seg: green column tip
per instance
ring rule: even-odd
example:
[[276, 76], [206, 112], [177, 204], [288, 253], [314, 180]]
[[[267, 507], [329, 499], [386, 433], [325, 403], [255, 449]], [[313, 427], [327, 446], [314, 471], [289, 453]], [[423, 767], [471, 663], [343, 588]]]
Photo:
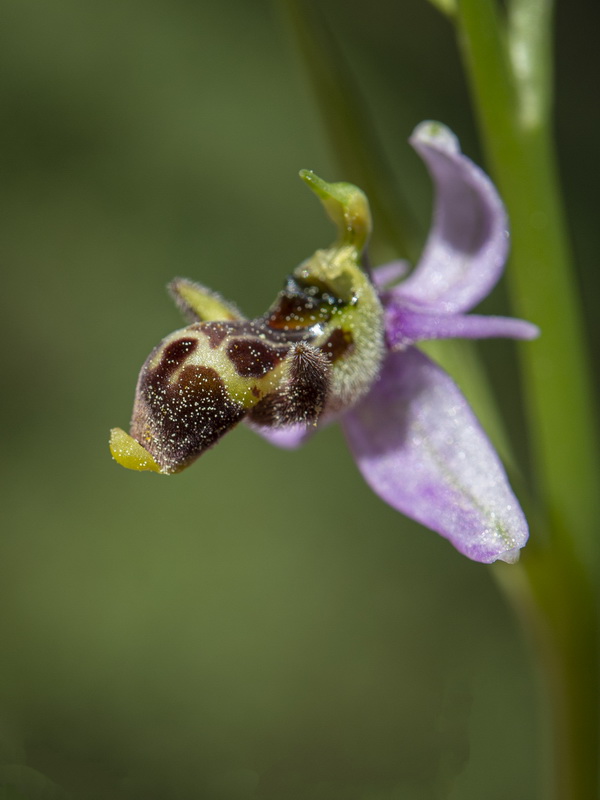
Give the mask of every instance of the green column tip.
[[346, 182], [329, 183], [320, 178], [312, 170], [301, 170], [299, 174], [301, 178], [321, 200], [328, 215], [338, 229], [338, 246], [351, 245], [360, 251], [366, 246], [371, 230], [371, 218], [368, 200], [366, 196], [358, 187]]

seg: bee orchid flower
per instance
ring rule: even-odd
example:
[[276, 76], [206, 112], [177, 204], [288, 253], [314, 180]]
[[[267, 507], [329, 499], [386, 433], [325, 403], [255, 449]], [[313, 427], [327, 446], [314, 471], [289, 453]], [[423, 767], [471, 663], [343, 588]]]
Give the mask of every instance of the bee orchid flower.
[[490, 179], [461, 152], [455, 136], [441, 124], [426, 122], [417, 127], [410, 141], [430, 172], [436, 193], [432, 226], [420, 262], [406, 278], [407, 266], [398, 261], [367, 272], [362, 264], [371, 226], [368, 202], [359, 188], [345, 183], [328, 184], [306, 170], [300, 175], [319, 197], [338, 229], [338, 239], [330, 248], [318, 251], [293, 271], [272, 307], [258, 320], [246, 320], [234, 306], [198, 284], [181, 278], [173, 281], [169, 290], [191, 324], [165, 338], [152, 352], [140, 371], [129, 435], [117, 427], [111, 433], [111, 453], [125, 467], [168, 474], [181, 471], [243, 418], [274, 445], [296, 448], [321, 425], [339, 419], [357, 464], [368, 484], [388, 504], [448, 539], [461, 553], [478, 562], [515, 561], [528, 536], [527, 523], [499, 459], [454, 380], [418, 348], [418, 343], [429, 339], [506, 337], [529, 340], [539, 334], [534, 324], [510, 318], [465, 314], [488, 294], [501, 277], [508, 251], [508, 223], [502, 203]]

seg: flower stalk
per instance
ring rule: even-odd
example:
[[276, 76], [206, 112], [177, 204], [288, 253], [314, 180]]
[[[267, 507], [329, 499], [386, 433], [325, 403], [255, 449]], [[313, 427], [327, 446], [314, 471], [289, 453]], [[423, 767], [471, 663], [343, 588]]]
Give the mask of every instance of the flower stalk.
[[[510, 214], [512, 237], [512, 256], [507, 276], [515, 311], [537, 323], [544, 334], [532, 349], [521, 352], [530, 430], [536, 466], [535, 473], [542, 506], [548, 510], [551, 536], [575, 537], [583, 555], [592, 562], [597, 559], [596, 530], [599, 511], [597, 484], [599, 469], [588, 356], [575, 275], [560, 196], [549, 116], [549, 67], [547, 50], [539, 40], [543, 29], [549, 37], [548, 2], [536, 2], [539, 20], [531, 15], [527, 26], [518, 28], [518, 46], [523, 61], [533, 63], [527, 74], [520, 74], [509, 54], [497, 7], [489, 0], [461, 0], [457, 18], [458, 30], [483, 137], [493, 173]], [[540, 94], [544, 99], [534, 104], [529, 98]]]
[[[535, 624], [538, 665], [545, 674], [545, 687], [551, 715], [553, 776], [545, 796], [561, 800], [593, 800], [598, 794], [598, 667], [596, 606], [592, 588], [597, 564], [598, 476], [598, 449], [588, 357], [577, 285], [562, 206], [551, 127], [552, 92], [551, 41], [552, 5], [551, 0], [512, 0], [506, 23], [493, 0], [460, 0], [455, 19], [489, 163], [508, 208], [512, 229], [513, 253], [507, 276], [515, 310], [538, 323], [544, 334], [530, 350], [521, 349], [525, 396], [534, 462], [535, 489], [548, 541], [528, 551], [521, 568], [529, 589], [528, 619]], [[501, 581], [515, 598], [523, 598], [514, 581]]]
[[297, 0], [279, 0], [285, 22], [291, 27], [305, 66], [310, 83], [324, 122], [326, 133], [348, 180], [362, 187], [369, 198], [377, 224], [375, 236], [394, 250], [396, 256], [416, 260], [422, 235], [410, 206], [400, 187], [391, 179], [391, 171], [368, 112], [367, 104], [336, 40], [322, 18], [322, 13], [317, 4], [301, 2]]

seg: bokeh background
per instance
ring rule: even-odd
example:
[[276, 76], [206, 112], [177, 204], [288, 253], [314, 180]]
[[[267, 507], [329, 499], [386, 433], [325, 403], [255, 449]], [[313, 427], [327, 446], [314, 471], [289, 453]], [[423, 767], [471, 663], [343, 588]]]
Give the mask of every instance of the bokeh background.
[[[288, 271], [334, 235], [318, 204], [297, 178], [298, 168], [312, 168], [329, 180], [345, 179], [329, 145], [281, 8], [264, 0], [3, 0], [0, 30], [0, 245], [2, 264], [2, 530], [0, 534], [0, 799], [199, 800], [498, 800], [538, 797], [541, 728], [527, 646], [487, 567], [466, 561], [443, 540], [387, 508], [364, 485], [335, 426], [295, 453], [279, 452], [240, 427], [186, 472], [170, 479], [124, 471], [109, 458], [108, 428], [128, 425], [137, 370], [153, 345], [182, 323], [163, 287], [176, 274], [198, 279], [255, 316], [269, 305]], [[422, 118], [442, 119], [457, 132], [467, 153], [483, 161], [451, 27], [425, 0], [382, 1], [326, 0], [320, 3], [365, 95], [394, 179], [403, 187], [425, 232], [430, 208], [429, 178], [405, 141]], [[557, 122], [561, 168], [595, 356], [597, 346], [599, 122], [592, 55], [599, 8], [592, 2], [558, 3]], [[493, 343], [480, 348], [512, 430], [522, 430], [511, 343]], [[499, 288], [484, 310], [502, 313], [507, 301]]]

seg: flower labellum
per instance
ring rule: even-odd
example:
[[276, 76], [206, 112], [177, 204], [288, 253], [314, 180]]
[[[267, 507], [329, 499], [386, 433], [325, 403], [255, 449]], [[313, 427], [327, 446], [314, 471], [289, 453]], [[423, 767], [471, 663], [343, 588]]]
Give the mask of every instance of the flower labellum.
[[320, 199], [339, 232], [334, 245], [318, 251], [294, 270], [271, 308], [263, 316], [251, 321], [213, 292], [187, 279], [175, 279], [168, 288], [190, 324], [166, 337], [150, 354], [139, 375], [129, 435], [119, 427], [111, 430], [111, 455], [126, 468], [170, 474], [181, 471], [243, 419], [272, 443], [289, 449], [298, 446], [323, 422], [339, 418], [362, 474], [377, 494], [395, 508], [446, 537], [461, 552], [478, 562], [515, 561], [528, 536], [526, 522], [499, 460], [460, 391], [448, 375], [415, 346], [420, 341], [433, 338], [536, 337], [536, 327], [521, 320], [464, 314], [491, 291], [502, 273], [509, 243], [504, 208], [490, 180], [461, 153], [454, 135], [439, 123], [422, 123], [410, 139], [432, 175], [437, 193], [433, 225], [420, 262], [406, 280], [387, 289], [406, 269], [401, 263], [386, 265], [369, 274], [361, 265], [371, 226], [368, 201], [359, 188], [347, 183], [327, 183], [307, 170], [299, 174]]

